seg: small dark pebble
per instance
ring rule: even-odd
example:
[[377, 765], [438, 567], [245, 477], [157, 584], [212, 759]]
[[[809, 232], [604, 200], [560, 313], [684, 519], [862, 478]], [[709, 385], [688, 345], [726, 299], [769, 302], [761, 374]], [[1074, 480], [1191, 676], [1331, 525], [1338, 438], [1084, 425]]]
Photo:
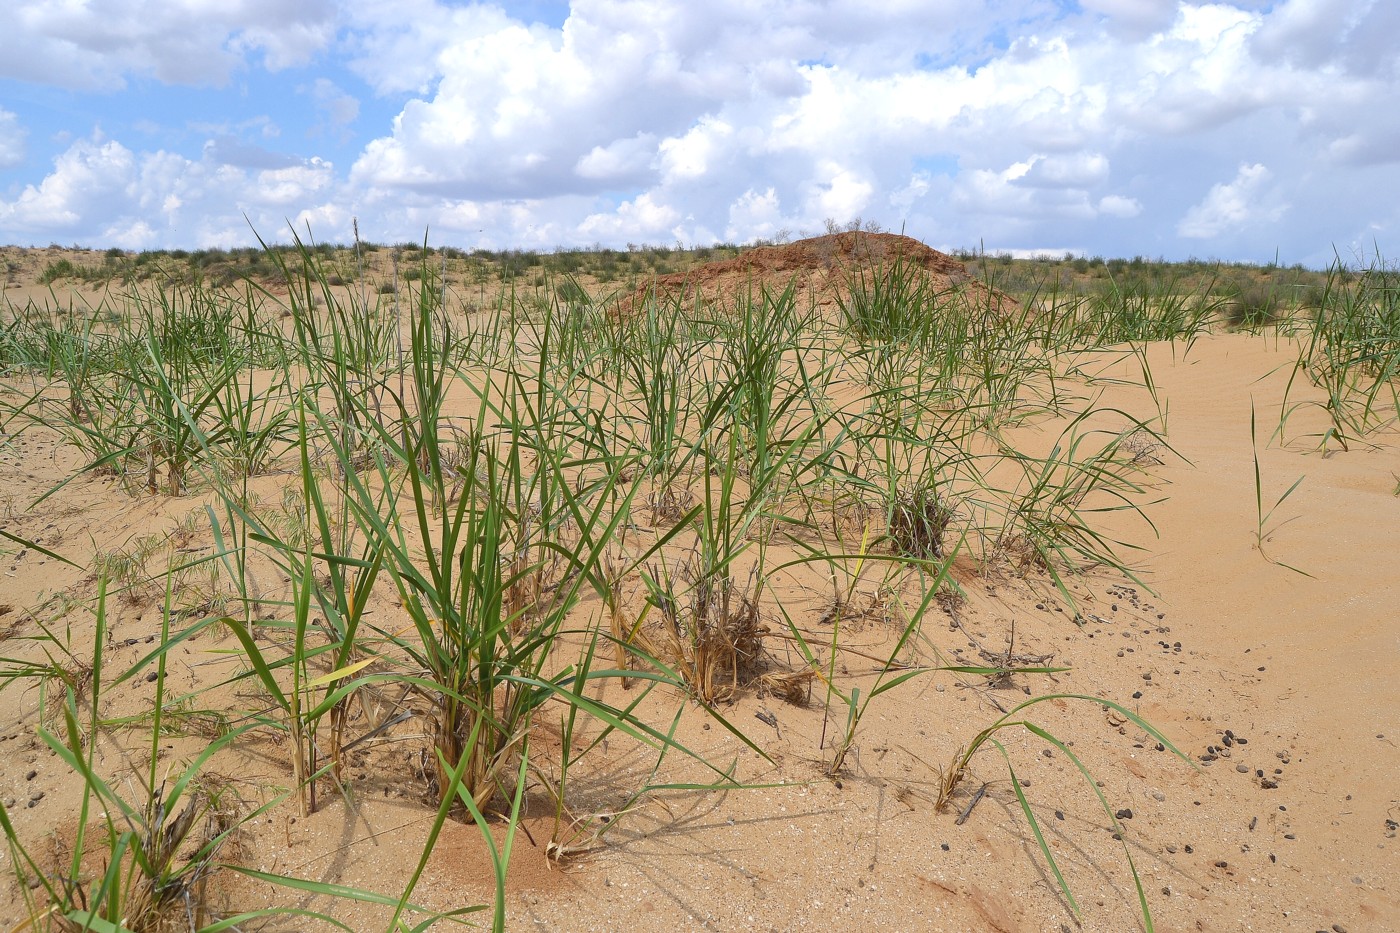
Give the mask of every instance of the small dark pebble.
[[1270, 863], [1276, 863], [1277, 860], [1276, 855], [1271, 853], [1269, 856]]
[[1296, 840], [1296, 835], [1292, 833], [1285, 833], [1283, 838], [1290, 840]]
[[158, 673], [156, 671], [152, 671], [147, 674], [145, 678], [147, 683], [152, 683], [156, 681], [158, 677]]
[[1272, 779], [1267, 778], [1260, 781], [1260, 786], [1264, 789], [1276, 789], [1279, 785], [1277, 781]]
[[26, 773], [25, 780], [33, 780], [38, 774], [37, 770], [31, 770]]
[[1137, 691], [1132, 694], [1132, 699], [1141, 699], [1143, 695], [1142, 691]]
[[1119, 810], [1115, 814], [1116, 818], [1121, 819], [1133, 819], [1133, 811], [1129, 808], [1124, 808]]
[[950, 851], [950, 845], [947, 843], [942, 843], [940, 846], [941, 850], [945, 852]]
[[1248, 825], [1248, 830], [1252, 832], [1254, 831], [1257, 825], [1258, 821], [1258, 817], [1252, 817], [1250, 822]]
[[1054, 813], [1055, 819], [1063, 821], [1065, 817], [1062, 811], [1056, 810]]
[[1192, 854], [1194, 850], [1190, 844], [1184, 845], [1184, 852], [1187, 854]]
[[1339, 923], [1334, 923], [1331, 928], [1332, 933], [1348, 933], [1347, 928]]
[[1245, 738], [1236, 736], [1234, 740], [1236, 744], [1241, 745], [1247, 745], [1249, 741]]
[[1223, 869], [1228, 868], [1228, 862], [1224, 860], [1219, 860], [1214, 863], [1215, 867]]
[[1249, 773], [1249, 767], [1244, 764], [1236, 764], [1236, 770], [1241, 773]]

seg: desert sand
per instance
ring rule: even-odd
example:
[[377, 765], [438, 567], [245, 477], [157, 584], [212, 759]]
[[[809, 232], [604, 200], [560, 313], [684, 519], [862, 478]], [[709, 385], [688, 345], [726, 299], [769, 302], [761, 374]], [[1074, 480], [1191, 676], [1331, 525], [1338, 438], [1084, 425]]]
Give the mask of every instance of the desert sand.
[[[1115, 711], [1082, 699], [1047, 700], [1025, 713], [1079, 754], [1118, 818], [1158, 931], [1400, 930], [1400, 754], [1400, 627], [1400, 435], [1392, 428], [1325, 455], [1308, 435], [1323, 430], [1320, 410], [1299, 409], [1282, 441], [1273, 437], [1297, 347], [1292, 337], [1216, 329], [1193, 340], [1147, 346], [1158, 402], [1138, 383], [1138, 361], [1114, 347], [1085, 356], [1098, 406], [1145, 414], [1161, 404], [1165, 446], [1143, 451], [1141, 508], [1156, 530], [1128, 511], [1097, 516], [1104, 533], [1142, 548], [1125, 554], [1139, 581], [1099, 568], [1066, 578], [1073, 605], [1045, 574], [953, 564], [965, 599], [929, 607], [918, 663], [985, 664], [1000, 652], [1068, 669], [1049, 675], [923, 674], [872, 700], [841, 774], [823, 774], [843, 710], [825, 710], [820, 679], [802, 707], [751, 685], [716, 707], [765, 754], [747, 748], [684, 697], [658, 690], [645, 700], [649, 720], [664, 730], [680, 710], [675, 740], [714, 762], [733, 763], [738, 790], [661, 790], [616, 813], [656, 762], [636, 743], [615, 734], [571, 779], [571, 809], [616, 821], [596, 847], [552, 865], [544, 852], [555, 823], [546, 795], [532, 794], [515, 840], [505, 903], [510, 930], [755, 930], [1124, 931], [1143, 925], [1128, 862], [1091, 787], [1062, 752], [1020, 728], [999, 733], [1008, 758], [984, 746], [945, 812], [934, 810], [939, 772], [984, 726], [1029, 697], [1050, 693], [1110, 698], [1152, 723], [1191, 760], [1183, 761]], [[112, 478], [83, 474], [35, 505], [83, 464], [53, 430], [0, 435], [0, 525], [73, 561], [76, 568], [8, 540], [0, 543], [0, 656], [42, 659], [41, 623], [81, 652], [93, 639], [94, 557], [153, 535], [191, 551], [211, 545], [200, 486], [178, 497], [126, 493]], [[287, 802], [252, 818], [224, 857], [256, 869], [398, 894], [415, 866], [434, 813], [422, 790], [421, 726], [410, 721], [349, 771], [351, 803], [323, 786], [319, 812], [303, 817]], [[61, 863], [77, 827], [80, 783], [35, 734], [46, 719], [35, 685], [15, 679], [0, 694], [0, 794], [20, 838]], [[449, 822], [413, 896], [430, 909], [491, 903], [493, 873], [477, 828]], [[283, 741], [265, 736], [220, 752], [212, 765], [248, 811], [290, 783]], [[113, 599], [104, 663], [111, 672], [137, 662], [161, 630], [159, 589], [136, 601]], [[169, 676], [180, 692], [215, 685], [236, 671], [231, 639], [206, 633], [170, 655]], [[879, 611], [846, 621], [843, 684], [869, 682], [895, 628]], [[209, 901], [229, 913], [293, 901], [290, 891], [225, 871], [210, 880]], [[110, 782], [132, 786], [150, 734], [111, 726], [96, 750]], [[827, 590], [797, 571], [775, 577], [769, 597], [818, 630]], [[351, 930], [378, 928], [386, 910], [307, 894], [299, 905], [336, 914]], [[1008, 759], [1081, 910], [1077, 918], [1045, 861], [1008, 774]], [[111, 719], [149, 708], [150, 686], [139, 677], [106, 693]], [[174, 767], [209, 742], [194, 725], [160, 740], [162, 759]], [[1025, 448], [1048, 448], [1066, 420], [1042, 419], [1008, 429]], [[22, 929], [26, 913], [6, 857], [0, 927]], [[764, 604], [768, 651], [800, 667], [779, 615]], [[714, 774], [674, 754], [656, 777], [670, 783], [714, 781]], [[1260, 552], [1255, 450], [1265, 511], [1302, 478], [1266, 521]], [[275, 503], [289, 475], [256, 477], [261, 500]], [[558, 713], [541, 716], [533, 742], [558, 742]], [[293, 916], [242, 925], [247, 930], [307, 929]], [[33, 390], [30, 376], [5, 379], [10, 404]], [[254, 704], [224, 687], [215, 696], [231, 710]], [[6, 292], [10, 301], [47, 293], [29, 281]], [[634, 612], [646, 595], [635, 581], [624, 592]], [[614, 704], [631, 699], [614, 681], [603, 690]], [[1291, 401], [1318, 399], [1317, 389], [1294, 387]], [[1251, 443], [1251, 404], [1261, 429]]]

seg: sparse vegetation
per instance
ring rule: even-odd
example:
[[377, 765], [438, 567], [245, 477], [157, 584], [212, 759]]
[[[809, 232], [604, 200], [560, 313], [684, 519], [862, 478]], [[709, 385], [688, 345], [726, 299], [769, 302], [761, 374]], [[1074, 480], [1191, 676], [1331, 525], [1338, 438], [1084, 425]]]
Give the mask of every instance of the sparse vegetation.
[[[0, 687], [39, 687], [46, 712], [36, 732], [81, 788], [82, 813], [70, 856], [50, 865], [1, 804], [0, 822], [34, 928], [152, 931], [177, 913], [195, 928], [228, 929], [275, 909], [230, 907], [207, 894], [206, 881], [222, 871], [319, 897], [375, 904], [395, 930], [461, 918], [476, 905], [433, 911], [412, 902], [435, 843], [451, 820], [478, 825], [497, 881], [492, 923], [502, 929], [509, 849], [529, 798], [549, 801], [555, 861], [586, 851], [661, 791], [743, 788], [736, 765], [676, 738], [682, 715], [698, 715], [743, 753], [769, 762], [772, 750], [730, 716], [730, 703], [762, 692], [802, 704], [822, 695], [817, 777], [843, 779], [875, 701], [923, 677], [1045, 678], [1066, 669], [1046, 662], [955, 663], [937, 653], [924, 627], [970, 580], [1025, 579], [1075, 609], [1075, 582], [1089, 567], [1134, 581], [1133, 542], [1100, 527], [1107, 513], [1125, 513], [1152, 534], [1150, 471], [1174, 454], [1143, 346], [1194, 339], [1215, 326], [1301, 335], [1296, 372], [1327, 392], [1330, 427], [1319, 443], [1345, 448], [1400, 420], [1400, 303], [1391, 269], [1331, 270], [1315, 308], [1288, 301], [1283, 284], [1314, 287], [1313, 273], [1275, 268], [1243, 285], [1217, 264], [967, 255], [972, 271], [1006, 306], [943, 287], [900, 262], [853, 272], [835, 308], [806, 307], [792, 285], [710, 303], [655, 293], [633, 305], [612, 289], [736, 254], [738, 248], [472, 252], [412, 243], [352, 248], [302, 243], [256, 251], [106, 252], [92, 268], [57, 259], [41, 273], [45, 283], [104, 274], [114, 288], [92, 306], [3, 308], [0, 368], [12, 388], [0, 409], [3, 431], [57, 434], [80, 459], [71, 477], [101, 476], [141, 502], [201, 497], [173, 543], [147, 537], [67, 560], [87, 562], [93, 584], [91, 645], [76, 646], [52, 624], [0, 663]], [[376, 764], [424, 811], [426, 846], [403, 890], [369, 891], [240, 860], [235, 844], [244, 823], [284, 807], [304, 818], [342, 799], [350, 809]], [[1019, 728], [1070, 758], [1121, 838], [1124, 830], [1084, 760], [1022, 711], [1061, 699], [1104, 703], [1175, 754], [1169, 738], [1116, 701], [1051, 691], [1025, 700], [973, 737], [938, 778], [937, 807], [952, 800], [980, 749], [999, 749], [1017, 802], [1068, 905], [1079, 908], [1000, 735]], [[159, 608], [159, 638], [115, 675], [103, 662], [116, 604]], [[1129, 411], [1101, 404], [1085, 355], [1131, 362], [1155, 410]], [[256, 805], [216, 776], [239, 743], [255, 743], [283, 772]], [[170, 662], [193, 642], [232, 664], [220, 678], [172, 695]], [[642, 758], [605, 790], [579, 785], [613, 740]], [[118, 717], [105, 708], [113, 688], [140, 679], [155, 684], [152, 708]], [[857, 624], [883, 624], [890, 636], [876, 654], [848, 639]], [[1266, 510], [1254, 434], [1259, 549], [1278, 505]], [[1124, 851], [1145, 926], [1151, 902], [1125, 840]], [[134, 759], [136, 779], [117, 781], [108, 744]], [[792, 594], [831, 586], [830, 606], [816, 613]], [[160, 745], [170, 731], [192, 740], [171, 756]], [[688, 778], [661, 776], [683, 759]]]

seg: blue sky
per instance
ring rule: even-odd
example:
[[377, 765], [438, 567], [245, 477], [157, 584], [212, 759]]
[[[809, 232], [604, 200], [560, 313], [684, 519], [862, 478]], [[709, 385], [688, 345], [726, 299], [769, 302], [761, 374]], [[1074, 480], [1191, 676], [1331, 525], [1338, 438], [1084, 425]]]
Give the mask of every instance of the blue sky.
[[1167, 0], [891, 0], [878, 6], [852, 0], [649, 2], [618, 0], [474, 4], [419, 0], [165, 0], [15, 0], [0, 38], [0, 243], [134, 248], [237, 246], [286, 237], [289, 223], [321, 240], [348, 242], [354, 217], [365, 237], [385, 243], [421, 239], [458, 246], [525, 247], [732, 242], [807, 234], [860, 217], [944, 248], [985, 246], [990, 251], [1323, 263], [1393, 246], [1400, 221], [1400, 83], [1400, 4], [1390, 0], [1233, 0], [1212, 4]]

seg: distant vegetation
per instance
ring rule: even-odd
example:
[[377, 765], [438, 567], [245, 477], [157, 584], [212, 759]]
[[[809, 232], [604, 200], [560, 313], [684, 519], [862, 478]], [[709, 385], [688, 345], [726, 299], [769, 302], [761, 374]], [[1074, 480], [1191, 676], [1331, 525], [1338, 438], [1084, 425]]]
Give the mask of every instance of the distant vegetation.
[[[403, 276], [412, 282], [428, 263], [449, 288], [499, 283], [539, 287], [566, 276], [588, 285], [632, 288], [651, 277], [686, 271], [705, 263], [733, 258], [752, 246], [774, 245], [772, 240], [744, 246], [728, 243], [692, 248], [628, 244], [623, 250], [599, 246], [551, 251], [464, 249], [407, 242], [390, 245], [362, 242], [358, 259], [353, 245], [320, 243], [312, 246], [256, 248], [87, 252], [92, 260], [64, 257], [48, 263], [39, 279], [44, 285], [77, 280], [97, 287], [159, 281], [175, 284], [200, 283], [226, 287], [249, 279], [270, 286], [285, 281], [284, 266], [298, 273], [304, 255], [314, 256], [334, 285], [357, 280], [357, 263], [368, 272], [372, 287], [391, 292], [392, 260], [398, 258]], [[1300, 265], [1260, 264], [1193, 259], [1172, 262], [1164, 259], [1087, 257], [1073, 254], [1027, 258], [963, 249], [950, 254], [967, 264], [969, 272], [1018, 299], [1078, 297], [1117, 300], [1118, 296], [1208, 292], [1227, 301], [1229, 321], [1246, 327], [1271, 322], [1284, 310], [1319, 306], [1329, 273]]]
[[[1326, 448], [1365, 444], [1400, 421], [1400, 273], [1380, 263], [1364, 270], [960, 254], [976, 278], [1019, 299], [1011, 309], [985, 288], [945, 287], [898, 263], [850, 278], [836, 308], [811, 307], [783, 282], [707, 307], [673, 294], [627, 306], [609, 299], [635, 283], [738, 254], [739, 246], [490, 252], [405, 244], [96, 254], [52, 261], [41, 278], [118, 286], [90, 303], [70, 292], [65, 305], [0, 303], [0, 437], [33, 433], [70, 449], [76, 472], [105, 479], [113, 497], [202, 497], [166, 547], [146, 540], [88, 556], [75, 532], [61, 554], [4, 527], [1, 541], [87, 570], [97, 589], [84, 624], [37, 623], [0, 658], [0, 683], [39, 697], [35, 735], [69, 773], [95, 831], [76, 837], [67, 864], [55, 864], [0, 800], [0, 826], [17, 886], [35, 929], [156, 930], [190, 916], [218, 931], [277, 909], [304, 921], [311, 909], [274, 907], [225, 916], [203, 899], [215, 871], [281, 887], [281, 903], [306, 894], [386, 906], [393, 930], [410, 911], [449, 921], [476, 907], [415, 908], [418, 880], [448, 819], [479, 825], [496, 879], [491, 926], [504, 929], [508, 852], [527, 796], [553, 810], [546, 853], [560, 863], [591, 849], [659, 792], [735, 789], [738, 753], [769, 754], [726, 704], [747, 691], [820, 707], [838, 731], [799, 753], [825, 778], [842, 778], [872, 703], [914, 679], [1040, 677], [1065, 670], [1011, 651], [956, 665], [926, 645], [924, 624], [964, 597], [951, 571], [958, 557], [984, 579], [1033, 578], [1077, 612], [1070, 581], [1092, 567], [1133, 577], [1133, 544], [1110, 536], [1103, 513], [1127, 513], [1148, 530], [1155, 466], [1171, 453], [1165, 407], [1148, 366], [1147, 341], [1192, 341], [1220, 326], [1272, 330], [1297, 352], [1277, 436]], [[366, 891], [240, 857], [239, 832], [269, 812], [305, 818], [339, 797], [371, 804], [379, 780], [417, 801], [429, 833], [415, 870], [400, 891]], [[999, 736], [1023, 735], [1051, 745], [1082, 773], [1117, 840], [1127, 834], [1088, 765], [1030, 716], [1073, 699], [1091, 716], [1106, 708], [1160, 749], [1182, 755], [1160, 732], [1111, 699], [1054, 692], [1022, 699], [936, 768], [935, 810], [967, 795], [972, 757], [995, 750], [1064, 901], [1078, 908]], [[160, 608], [152, 647], [118, 665], [108, 639], [118, 603]], [[219, 775], [251, 753], [281, 769], [256, 810]], [[219, 683], [176, 683], [176, 661], [191, 643], [238, 662]], [[607, 778], [607, 804], [587, 770], [608, 755], [607, 735], [654, 764]], [[731, 741], [722, 751], [683, 746], [674, 729], [689, 707]], [[149, 684], [150, 709], [119, 719], [101, 701], [126, 684]], [[1101, 386], [1140, 384], [1138, 413], [1105, 406]], [[1326, 432], [1295, 437], [1294, 412], [1323, 409]], [[1128, 382], [1082, 362], [1087, 350], [1128, 365]], [[1143, 923], [1151, 929], [1148, 894], [1122, 842]], [[890, 635], [879, 655], [850, 629], [880, 624]], [[1049, 451], [1011, 430], [1026, 423], [1054, 431]], [[1256, 461], [1260, 548], [1270, 527]], [[164, 744], [177, 738], [196, 753], [176, 767]], [[506, 818], [506, 843], [498, 850], [486, 813]], [[670, 784], [677, 758], [701, 775]], [[95, 750], [120, 748], [122, 768]]]

